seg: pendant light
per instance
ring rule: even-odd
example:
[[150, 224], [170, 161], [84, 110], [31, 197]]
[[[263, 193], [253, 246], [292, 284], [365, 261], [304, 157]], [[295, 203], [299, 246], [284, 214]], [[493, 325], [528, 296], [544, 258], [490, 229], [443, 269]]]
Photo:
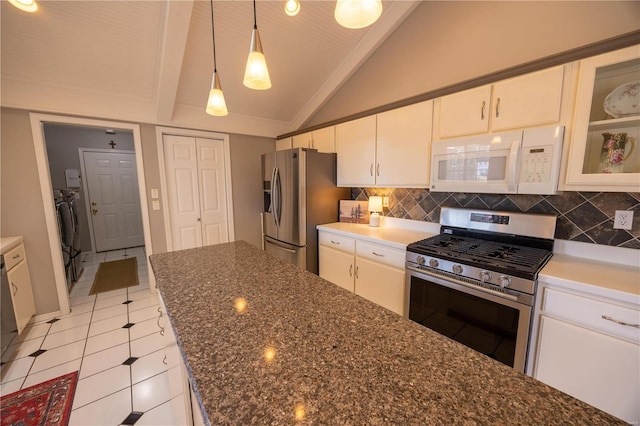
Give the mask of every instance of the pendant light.
[[285, 5], [285, 13], [289, 16], [295, 16], [299, 13], [300, 9], [300, 4], [298, 0], [286, 0]]
[[381, 0], [337, 0], [336, 7], [334, 15], [337, 22], [344, 27], [352, 29], [357, 29], [366, 27], [374, 23], [381, 16], [382, 10], [382, 4]]
[[211, 87], [208, 99], [206, 110], [207, 113], [214, 116], [224, 116], [228, 115], [228, 111], [226, 105], [219, 78], [217, 73], [215, 41], [214, 21], [213, 8], [213, 0], [211, 0], [211, 9], [212, 31], [213, 48], [214, 70]]
[[38, 6], [35, 0], [9, 0], [9, 3], [13, 5], [15, 7], [21, 10], [32, 13], [37, 11], [38, 10]]
[[243, 84], [249, 88], [259, 90], [265, 90], [271, 88], [271, 83], [267, 66], [257, 26], [256, 15], [256, 2], [253, 0], [254, 18], [254, 28], [252, 32], [250, 50], [246, 66]]

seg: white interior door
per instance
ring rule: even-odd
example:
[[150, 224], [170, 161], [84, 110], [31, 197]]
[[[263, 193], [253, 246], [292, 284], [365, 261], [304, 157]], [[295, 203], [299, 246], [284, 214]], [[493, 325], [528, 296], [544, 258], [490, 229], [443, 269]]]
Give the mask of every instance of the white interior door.
[[163, 136], [169, 218], [171, 225], [172, 250], [178, 250], [220, 243], [229, 241], [229, 220], [227, 212], [225, 157], [223, 140], [170, 135]]
[[201, 222], [203, 241], [204, 245], [216, 244], [229, 241], [228, 224], [226, 200], [224, 149], [223, 140], [197, 138], [196, 142], [200, 195]]
[[140, 246], [144, 245], [144, 238], [137, 175], [135, 154], [119, 152], [94, 152], [86, 151], [83, 155], [88, 192], [88, 198], [91, 208], [93, 234], [97, 252]]

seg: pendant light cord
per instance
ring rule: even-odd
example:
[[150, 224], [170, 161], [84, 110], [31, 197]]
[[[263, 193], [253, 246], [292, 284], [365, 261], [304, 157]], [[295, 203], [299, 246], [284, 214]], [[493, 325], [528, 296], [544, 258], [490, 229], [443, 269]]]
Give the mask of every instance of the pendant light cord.
[[211, 10], [212, 30], [213, 49], [214, 63], [214, 73], [218, 72], [217, 71], [216, 60], [216, 54], [215, 37], [214, 24], [213, 5], [213, 0], [211, 0]]
[[257, 29], [256, 9], [256, 0], [253, 0], [253, 4], [254, 20], [254, 29]]

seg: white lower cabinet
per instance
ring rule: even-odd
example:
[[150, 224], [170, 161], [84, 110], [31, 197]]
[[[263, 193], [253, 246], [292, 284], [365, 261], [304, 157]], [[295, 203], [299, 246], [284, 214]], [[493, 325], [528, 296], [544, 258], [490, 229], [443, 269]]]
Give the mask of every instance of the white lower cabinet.
[[160, 293], [158, 293], [160, 304], [158, 322], [164, 341], [164, 346], [165, 356], [163, 362], [168, 368], [170, 391], [172, 397], [171, 404], [175, 418], [179, 422], [176, 424], [195, 425], [193, 426], [203, 425], [202, 415], [192, 390], [189, 378], [177, 341], [176, 337], [167, 314], [166, 306]]
[[404, 260], [406, 255], [405, 251], [326, 232], [319, 231], [319, 275], [323, 278], [394, 312], [400, 315], [404, 314], [405, 288], [404, 283]]
[[4, 255], [10, 294], [12, 301], [14, 312], [6, 315], [15, 315], [16, 327], [19, 335], [23, 331], [25, 327], [35, 313], [35, 306], [30, 277], [24, 244], [20, 243], [18, 246], [3, 254]]
[[630, 423], [636, 424], [640, 422], [640, 339], [640, 330], [635, 326], [640, 320], [640, 311], [603, 300], [589, 294], [579, 294], [542, 286], [543, 299], [541, 304], [533, 373], [535, 378]]

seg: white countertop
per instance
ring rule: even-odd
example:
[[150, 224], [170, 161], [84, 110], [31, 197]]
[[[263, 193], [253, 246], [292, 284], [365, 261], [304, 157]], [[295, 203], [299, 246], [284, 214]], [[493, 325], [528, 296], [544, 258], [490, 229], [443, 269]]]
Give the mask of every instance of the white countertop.
[[380, 227], [371, 227], [367, 224], [358, 224], [343, 222], [339, 222], [317, 226], [317, 230], [331, 232], [342, 235], [385, 245], [404, 250], [408, 244], [433, 236], [439, 232], [440, 225], [434, 223], [418, 221], [389, 218], [384, 218]]
[[17, 246], [23, 241], [23, 237], [21, 236], [17, 236], [13, 237], [4, 237], [0, 238], [0, 254], [4, 254], [10, 250]]

